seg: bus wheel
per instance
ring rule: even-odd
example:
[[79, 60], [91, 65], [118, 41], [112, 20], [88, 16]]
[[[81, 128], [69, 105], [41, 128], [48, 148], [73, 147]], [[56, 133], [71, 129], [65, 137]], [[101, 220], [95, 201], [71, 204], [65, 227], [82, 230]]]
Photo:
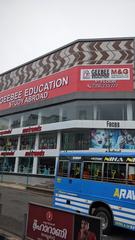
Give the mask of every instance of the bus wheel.
[[98, 209], [97, 207], [95, 211], [94, 212], [94, 216], [100, 217], [101, 219], [101, 227], [104, 234], [106, 234], [110, 233], [112, 226], [112, 218], [110, 212], [106, 209], [108, 208], [100, 207]]

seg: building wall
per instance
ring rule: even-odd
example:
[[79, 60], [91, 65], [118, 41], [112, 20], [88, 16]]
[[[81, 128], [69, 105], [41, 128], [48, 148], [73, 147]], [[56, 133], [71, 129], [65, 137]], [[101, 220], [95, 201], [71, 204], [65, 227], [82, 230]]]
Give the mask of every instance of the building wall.
[[5, 90], [19, 85], [28, 82], [33, 81], [46, 76], [51, 75], [57, 72], [79, 65], [102, 64], [120, 64], [133, 63], [135, 54], [134, 43], [135, 40], [132, 38], [130, 39], [123, 39], [101, 40], [78, 40], [66, 46], [54, 51], [39, 58], [14, 69], [5, 73], [0, 76], [0, 90]]
[[[73, 132], [77, 127], [80, 132], [93, 130], [96, 129], [108, 129], [112, 128], [128, 129], [127, 132], [135, 139], [134, 120], [135, 120], [134, 109], [134, 100], [135, 96], [134, 92], [105, 92], [86, 92], [85, 95], [82, 91], [73, 93], [57, 97], [53, 99], [42, 101], [38, 103], [15, 108], [4, 111], [0, 111], [0, 121], [3, 121], [2, 118], [14, 120], [14, 116], [13, 113], [21, 113], [21, 122], [25, 119], [30, 111], [35, 108], [42, 112], [44, 106], [44, 110], [49, 106], [59, 104], [60, 108], [59, 117], [59, 121], [47, 124], [43, 124], [39, 120], [36, 127], [42, 125], [42, 132], [57, 132], [57, 145], [56, 149], [43, 150], [45, 159], [46, 157], [55, 158], [54, 171], [50, 178], [55, 177], [58, 157], [61, 150], [65, 150], [65, 148], [61, 149], [62, 133], [67, 130]], [[107, 65], [116, 64], [133, 64], [134, 72], [135, 72], [135, 38], [128, 39], [82, 40], [78, 40], [63, 47], [16, 68], [0, 75], [0, 91], [3, 92], [4, 90], [11, 89], [22, 84], [36, 80], [57, 73], [75, 66], [92, 65], [103, 64]], [[32, 126], [28, 124], [26, 125], [20, 124], [19, 128], [14, 128], [12, 132], [4, 132], [1, 128], [0, 135], [0, 140], [3, 141], [3, 138], [9, 138], [13, 135], [18, 137], [18, 146], [13, 156], [11, 156], [10, 151], [4, 150], [2, 147], [0, 152], [1, 156], [0, 159], [4, 159], [12, 157], [16, 158], [14, 168], [11, 173], [9, 172], [4, 175], [1, 175], [1, 180], [12, 182], [26, 183], [28, 174], [29, 175], [29, 184], [43, 183], [44, 181], [48, 181], [48, 174], [45, 176], [41, 176], [38, 171], [38, 156], [32, 154], [38, 154], [38, 146], [39, 132], [36, 130], [36, 143], [34, 149], [20, 149], [20, 142], [21, 136], [27, 134], [23, 132], [24, 128], [28, 128], [32, 129]], [[62, 104], [70, 102], [73, 100], [83, 100], [85, 99], [92, 103], [94, 110], [93, 118], [84, 119], [86, 117], [78, 118], [80, 117], [71, 118], [61, 121], [62, 113]], [[102, 100], [105, 100], [106, 104], [108, 99], [114, 101], [118, 100], [121, 101], [125, 100], [126, 106], [125, 110], [126, 114], [126, 117], [122, 116], [122, 118], [118, 119], [114, 117], [111, 119], [103, 119], [98, 116], [98, 112], [96, 107], [97, 99], [103, 107], [103, 111], [106, 111], [106, 107]], [[18, 162], [21, 157], [25, 157], [29, 160], [30, 157], [33, 157], [33, 162], [32, 171], [29, 173], [23, 171], [19, 173], [18, 168]], [[10, 121], [7, 130], [11, 128]], [[95, 151], [99, 151], [99, 149], [94, 146]], [[67, 106], [67, 111], [72, 108]], [[109, 125], [107, 125], [107, 120], [110, 120]], [[81, 148], [82, 152], [87, 149]], [[133, 80], [135, 85], [135, 74]], [[87, 106], [83, 106], [82, 111]], [[71, 111], [71, 115], [76, 111]], [[31, 154], [31, 150], [36, 152], [32, 153]], [[102, 149], [101, 150], [106, 151], [106, 149]], [[86, 138], [82, 141], [85, 142]], [[76, 147], [79, 148], [80, 144]], [[39, 114], [39, 118], [40, 120], [40, 112]], [[69, 144], [70, 142], [70, 136], [69, 138]], [[68, 150], [74, 150], [69, 148]], [[29, 154], [29, 158], [26, 154]], [[124, 108], [124, 103], [122, 107]], [[87, 151], [89, 151], [88, 147]]]

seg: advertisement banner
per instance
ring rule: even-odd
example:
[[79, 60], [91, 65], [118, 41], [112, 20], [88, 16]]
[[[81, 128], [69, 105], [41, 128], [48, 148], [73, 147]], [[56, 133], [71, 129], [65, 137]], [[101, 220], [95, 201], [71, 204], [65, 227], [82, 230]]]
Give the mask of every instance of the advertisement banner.
[[72, 238], [73, 214], [72, 216], [72, 214], [48, 207], [38, 205], [31, 203], [29, 205], [28, 219], [27, 228], [27, 237], [34, 240], [39, 240], [37, 239], [44, 240], [63, 240], [61, 239], [67, 240], [71, 240]]
[[124, 91], [133, 91], [133, 66], [132, 64], [128, 64], [126, 65], [99, 65], [83, 66], [80, 71], [80, 80], [81, 82], [80, 89], [84, 89], [86, 91], [90, 90], [88, 91], [97, 92], [105, 92]]
[[89, 240], [100, 240], [101, 238], [101, 232], [100, 219], [97, 218], [92, 216], [90, 217], [85, 216], [81, 215], [75, 214], [74, 229], [74, 236], [73, 240], [80, 240], [84, 239]]
[[90, 148], [105, 149], [112, 149], [119, 150], [121, 149], [132, 150], [130, 149], [135, 150], [135, 130], [133, 129], [91, 129], [90, 132]]
[[46, 206], [38, 205], [34, 203], [29, 203], [28, 219], [27, 223], [26, 236], [28, 239], [37, 240], [63, 240], [61, 239], [68, 240], [79, 240], [83, 239], [90, 240], [100, 240], [101, 238], [101, 222], [99, 218], [86, 216], [78, 214], [66, 212], [62, 210]]
[[133, 64], [127, 64], [125, 65], [96, 65], [80, 66], [74, 67], [64, 71], [36, 80], [21, 85], [14, 88], [3, 91], [0, 92], [0, 110], [4, 110], [20, 106], [20, 107], [25, 105], [32, 104], [43, 101], [60, 96], [75, 92], [104, 92], [127, 91], [133, 91]]

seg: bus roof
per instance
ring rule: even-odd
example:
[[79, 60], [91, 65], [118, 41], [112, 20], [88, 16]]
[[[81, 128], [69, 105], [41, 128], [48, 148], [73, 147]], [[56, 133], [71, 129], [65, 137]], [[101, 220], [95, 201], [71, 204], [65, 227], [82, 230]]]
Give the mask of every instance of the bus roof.
[[97, 157], [110, 157], [108, 156], [113, 157], [135, 157], [135, 152], [112, 152], [114, 151], [110, 152], [85, 152], [79, 151], [81, 152], [75, 151], [69, 151], [67, 152], [62, 152], [60, 153], [60, 157], [73, 156], [79, 156], [77, 157], [82, 156]]

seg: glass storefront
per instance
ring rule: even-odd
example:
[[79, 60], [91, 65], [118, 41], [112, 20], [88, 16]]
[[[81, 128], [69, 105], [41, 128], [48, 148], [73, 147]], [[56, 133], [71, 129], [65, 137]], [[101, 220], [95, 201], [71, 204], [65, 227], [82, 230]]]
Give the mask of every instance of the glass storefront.
[[[24, 151], [34, 151], [36, 152], [48, 150], [48, 155], [51, 154], [51, 150], [60, 150], [64, 151], [79, 150], [83, 151], [97, 149], [103, 149], [106, 151], [123, 149], [135, 149], [135, 129], [109, 129], [109, 127], [106, 129], [95, 128], [72, 130], [63, 130], [59, 129], [52, 131], [50, 126], [50, 130], [42, 132], [14, 135], [10, 134], [10, 136], [0, 135], [0, 151], [9, 152], [9, 157], [5, 153], [1, 156], [0, 165], [4, 172], [14, 172], [27, 174], [28, 173], [40, 174], [44, 176], [54, 175], [56, 156], [51, 157], [49, 156], [41, 157], [44, 155], [33, 155], [27, 156]], [[80, 100], [76, 101], [70, 101], [70, 102], [39, 109], [16, 114], [0, 118], [0, 130], [12, 129], [20, 127], [30, 127], [36, 125], [55, 123], [64, 121], [79, 120], [117, 120], [115, 121], [135, 120], [135, 107], [134, 101], [123, 101], [118, 100], [114, 101], [108, 100], [109, 101]], [[16, 164], [17, 159], [10, 154], [10, 152], [19, 150], [24, 150], [18, 157], [20, 162]], [[38, 170], [33, 170], [34, 166]], [[17, 168], [15, 170], [15, 163]]]
[[0, 118], [0, 130], [2, 130], [10, 128], [16, 128], [21, 126], [21, 123], [23, 127], [31, 126], [39, 124], [46, 124], [53, 123], [61, 121], [78, 120], [127, 120], [128, 115], [127, 112], [127, 107], [128, 103], [129, 103], [133, 113], [133, 120], [135, 120], [134, 101], [126, 101], [120, 100], [112, 101], [110, 100], [106, 101], [101, 101], [97, 100], [93, 101], [89, 100], [80, 100], [76, 101], [73, 101], [66, 103], [54, 106], [52, 106], [44, 108], [37, 110], [24, 112], [21, 114], [15, 114], [11, 116], [3, 117]]
[[18, 173], [22, 173], [26, 174], [30, 173], [28, 174], [32, 173], [33, 163], [33, 157], [27, 157], [29, 158], [24, 157], [20, 157], [19, 159], [18, 172]]
[[55, 158], [53, 157], [41, 157], [43, 158], [38, 158], [38, 164], [37, 173], [40, 174], [47, 176], [54, 175], [55, 169]]
[[36, 135], [34, 134], [25, 134], [27, 135], [22, 135], [21, 137], [20, 146], [20, 150], [31, 150], [35, 148], [35, 139]]
[[41, 133], [43, 134], [39, 134], [39, 149], [56, 149], [57, 141], [57, 133]]
[[3, 157], [5, 158], [0, 158], [0, 171], [2, 172], [6, 172], [13, 173], [14, 172], [15, 164], [15, 157]]

